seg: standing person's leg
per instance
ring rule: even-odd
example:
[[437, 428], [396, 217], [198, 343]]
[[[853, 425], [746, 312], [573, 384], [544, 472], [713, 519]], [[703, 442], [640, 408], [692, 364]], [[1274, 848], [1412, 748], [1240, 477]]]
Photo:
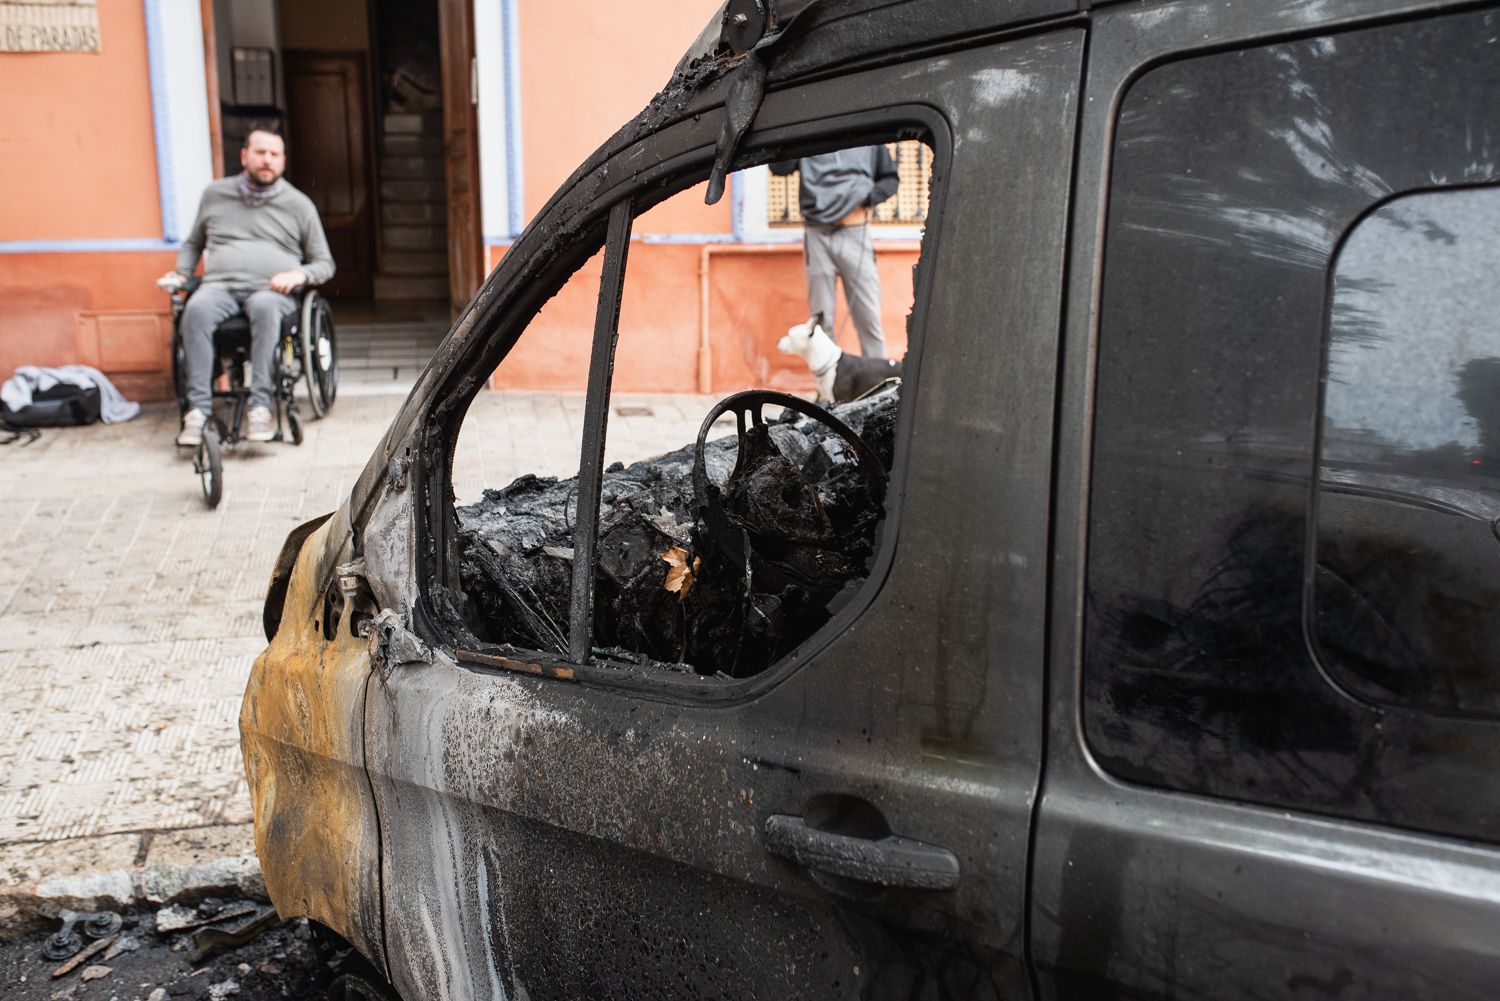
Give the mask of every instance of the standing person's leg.
[[852, 319], [859, 336], [862, 355], [873, 358], [886, 358], [886, 349], [881, 313], [881, 293], [870, 225], [848, 226], [838, 231], [835, 261], [843, 281]]
[[239, 304], [232, 292], [218, 285], [206, 284], [199, 287], [188, 299], [179, 322], [179, 327], [184, 349], [184, 388], [189, 409], [209, 414], [212, 408], [212, 380], [214, 360], [213, 332], [219, 324], [239, 310]]
[[282, 319], [297, 309], [297, 300], [292, 296], [265, 289], [250, 294], [245, 300], [243, 307], [248, 317], [252, 336], [251, 359], [251, 378], [249, 407], [269, 407], [273, 388], [275, 368], [275, 353], [280, 337]]
[[804, 230], [804, 244], [809, 310], [810, 315], [821, 314], [824, 327], [831, 338], [834, 333], [836, 318], [836, 284], [837, 272], [830, 245], [837, 232], [830, 233], [809, 224]]

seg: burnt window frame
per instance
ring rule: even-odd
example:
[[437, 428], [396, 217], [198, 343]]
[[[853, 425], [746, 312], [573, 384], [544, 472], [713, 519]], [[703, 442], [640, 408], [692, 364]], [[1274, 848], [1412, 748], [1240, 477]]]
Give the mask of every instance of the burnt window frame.
[[[1175, 276], [1182, 250], [1166, 258], [1121, 235], [1135, 226], [1170, 234], [1189, 206], [1181, 181], [1185, 154], [1176, 153], [1176, 186], [1170, 199], [1122, 174], [1125, 143], [1133, 139], [1170, 137], [1161, 148], [1183, 149], [1184, 131], [1129, 132], [1124, 126], [1141, 83], [1163, 69], [1218, 60], [1228, 68], [1239, 57], [1330, 38], [1343, 43], [1361, 32], [1411, 31], [1398, 42], [1415, 50], [1427, 31], [1452, 33], [1444, 23], [1496, 17], [1496, 9], [1467, 7], [1282, 35], [1157, 60], [1137, 70], [1112, 109], [1101, 236], [1096, 347], [1092, 368], [1081, 614], [1078, 719], [1083, 746], [1095, 767], [1115, 781], [1274, 809], [1291, 809], [1394, 828], [1500, 843], [1500, 809], [1474, 810], [1473, 801], [1500, 788], [1500, 750], [1493, 749], [1496, 722], [1374, 705], [1335, 684], [1307, 639], [1307, 550], [1316, 543], [1317, 438], [1333, 267], [1347, 234], [1382, 203], [1405, 194], [1472, 186], [1475, 178], [1442, 173], [1454, 166], [1409, 138], [1398, 146], [1389, 125], [1370, 134], [1386, 137], [1381, 159], [1353, 161], [1391, 183], [1352, 211], [1336, 203], [1317, 267], [1298, 280], [1319, 286], [1315, 309], [1298, 306], [1296, 331], [1316, 353], [1316, 368], [1298, 361], [1260, 361], [1316, 401], [1306, 425], [1307, 464], [1299, 474], [1227, 464], [1214, 474], [1223, 479], [1282, 480], [1300, 492], [1304, 529], [1296, 544], [1297, 580], [1282, 593], [1302, 608], [1283, 645], [1300, 649], [1302, 660], [1258, 687], [1198, 680], [1151, 653], [1149, 636], [1124, 620], [1121, 594], [1170, 606], [1175, 596], [1158, 580], [1165, 571], [1128, 569], [1118, 536], [1143, 524], [1121, 518], [1168, 482], [1163, 472], [1141, 477], [1144, 451], [1131, 470], [1110, 451], [1133, 440], [1165, 468], [1175, 446], [1178, 464], [1214, 458], [1209, 452], [1183, 460], [1185, 442], [1215, 440], [1222, 422], [1197, 425], [1198, 440], [1174, 434], [1176, 427], [1123, 400], [1123, 386], [1148, 399], [1163, 377], [1140, 378], [1143, 368], [1119, 363], [1127, 352], [1162, 351], [1160, 343], [1126, 341], [1123, 327], [1143, 328], [1142, 313], [1163, 304], [1125, 282], [1130, 277], [1171, 289], [1193, 281], [1195, 305], [1152, 317], [1180, 345], [1190, 336], [1211, 340], [1218, 354], [1231, 350], [1218, 329], [1205, 323], [1211, 300], [1244, 306], [1245, 285], [1221, 286], [1206, 265]], [[1463, 103], [1474, 81], [1489, 80], [1466, 49], [1464, 69], [1415, 86], [1422, 65], [1408, 57], [1384, 77], [1408, 88], [1390, 119], [1401, 123], [1422, 111], [1430, 120], [1464, 121], [1492, 114]], [[1170, 81], [1202, 100], [1211, 94], [1218, 139], [1245, 125], [1247, 112], [1265, 113], [1257, 97], [1236, 104], [1236, 79], [1228, 72], [1213, 78]], [[1306, 716], [1364, 714], [1358, 723], [1324, 720], [1325, 745], [1286, 743], [1287, 714], [1296, 707]], [[1296, 192], [1279, 190], [1268, 208], [1296, 220], [1329, 203], [1296, 201]], [[1308, 300], [1308, 287], [1288, 284], [1254, 289], [1263, 300], [1292, 291]], [[1167, 552], [1178, 571], [1202, 559], [1179, 543]], [[1160, 520], [1160, 512], [1146, 534], [1169, 539], [1184, 522]], [[1223, 442], [1225, 459], [1250, 441], [1232, 436]], [[1223, 363], [1192, 375], [1205, 383], [1226, 371]], [[1261, 164], [1246, 157], [1226, 169], [1254, 173]], [[1192, 521], [1225, 516], [1218, 508], [1193, 512]], [[1135, 315], [1115, 312], [1130, 296], [1138, 302]], [[1213, 546], [1210, 535], [1194, 528], [1195, 545]], [[1297, 706], [1315, 687], [1321, 694], [1314, 706]], [[1240, 371], [1248, 386], [1272, 376]], [[1301, 672], [1296, 686], [1280, 682], [1294, 667]], [[1143, 209], [1158, 213], [1150, 226], [1140, 226]], [[1359, 782], [1337, 779], [1341, 768], [1361, 777]], [[1340, 72], [1353, 80], [1355, 69], [1346, 58]], [[1176, 234], [1179, 246], [1207, 246]], [[1201, 347], [1183, 356], [1202, 363]], [[1136, 271], [1115, 262], [1140, 259]], [[1500, 171], [1477, 182], [1500, 182]], [[1133, 574], [1118, 585], [1110, 575]], [[1140, 663], [1124, 662], [1122, 648]], [[1369, 141], [1355, 151], [1371, 154]]]
[[[476, 328], [468, 351], [438, 378], [437, 406], [421, 416], [419, 439], [439, 446], [425, 472], [417, 505], [418, 616], [425, 629], [467, 666], [599, 684], [637, 694], [693, 701], [728, 702], [775, 687], [850, 627], [878, 596], [894, 559], [903, 508], [904, 487], [925, 322], [932, 290], [930, 261], [940, 235], [953, 143], [948, 119], [931, 105], [907, 102], [856, 112], [826, 115], [755, 130], [746, 137], [729, 168], [734, 172], [777, 160], [881, 142], [915, 139], [927, 143], [933, 157], [928, 212], [914, 278], [913, 306], [908, 318], [908, 344], [881, 529], [869, 573], [851, 600], [794, 649], [756, 675], [735, 679], [668, 671], [653, 663], [635, 664], [591, 655], [593, 574], [573, 574], [567, 654], [500, 647], [477, 641], [450, 601], [434, 602], [434, 592], [458, 584], [457, 521], [450, 473], [457, 439], [468, 408], [547, 302], [602, 248], [605, 252], [592, 339], [579, 472], [580, 513], [575, 524], [575, 568], [581, 564], [579, 540], [586, 534], [591, 561], [596, 559], [598, 509], [620, 307], [633, 219], [708, 179], [716, 152], [713, 144], [691, 145], [667, 157], [649, 156], [650, 168], [627, 173], [625, 179], [596, 197], [584, 221], [544, 267], [506, 299], [471, 304]], [[612, 165], [639, 161], [642, 150], [662, 142], [670, 127], [624, 149], [590, 171], [574, 176], [570, 190], [610, 177]], [[533, 226], [553, 225], [567, 190], [556, 195]], [[596, 497], [592, 507], [582, 503], [585, 489]]]

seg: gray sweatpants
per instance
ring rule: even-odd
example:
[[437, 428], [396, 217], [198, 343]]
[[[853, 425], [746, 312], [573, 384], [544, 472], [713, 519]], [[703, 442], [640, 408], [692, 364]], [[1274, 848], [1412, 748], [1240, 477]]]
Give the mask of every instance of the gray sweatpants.
[[249, 405], [269, 406], [275, 371], [274, 362], [282, 318], [298, 307], [294, 297], [266, 289], [251, 292], [230, 290], [219, 285], [203, 284], [189, 297], [180, 321], [185, 353], [185, 382], [189, 407], [211, 414], [214, 351], [213, 332], [220, 323], [242, 309], [247, 315], [251, 331], [251, 375]]
[[881, 296], [870, 225], [834, 227], [805, 226], [804, 244], [810, 313], [822, 313], [827, 333], [836, 338], [836, 278], [842, 278], [846, 297], [864, 357], [880, 358], [887, 356], [881, 317]]

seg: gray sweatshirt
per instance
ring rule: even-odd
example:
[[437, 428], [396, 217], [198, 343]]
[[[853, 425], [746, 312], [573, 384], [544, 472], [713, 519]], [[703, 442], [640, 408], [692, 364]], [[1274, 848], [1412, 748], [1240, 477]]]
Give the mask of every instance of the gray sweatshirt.
[[898, 191], [899, 173], [892, 157], [883, 145], [853, 148], [771, 164], [770, 171], [783, 177], [795, 171], [799, 172], [799, 206], [805, 222], [817, 225], [833, 225], [857, 208], [878, 206]]
[[300, 267], [314, 286], [328, 280], [334, 274], [335, 265], [315, 206], [305, 194], [288, 184], [281, 193], [258, 208], [246, 206], [233, 176], [211, 182], [205, 189], [191, 233], [181, 247], [175, 270], [190, 277], [201, 255], [204, 259], [204, 282], [222, 284], [234, 290], [250, 291], [267, 288], [270, 276]]

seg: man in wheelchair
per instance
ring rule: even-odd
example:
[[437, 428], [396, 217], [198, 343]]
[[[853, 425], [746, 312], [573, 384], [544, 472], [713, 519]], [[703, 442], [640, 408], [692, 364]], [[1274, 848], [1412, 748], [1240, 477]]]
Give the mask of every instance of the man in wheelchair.
[[296, 290], [327, 281], [336, 269], [316, 208], [309, 198], [284, 180], [285, 148], [283, 137], [274, 129], [259, 127], [248, 134], [240, 154], [242, 173], [210, 183], [204, 191], [191, 233], [183, 243], [175, 268], [156, 283], [169, 292], [186, 284], [202, 257], [204, 264], [202, 284], [189, 296], [180, 320], [186, 404], [177, 445], [197, 446], [202, 439], [204, 425], [212, 413], [212, 381], [215, 368], [214, 331], [221, 323], [243, 309], [251, 331], [250, 367], [252, 371], [244, 440], [262, 442], [273, 440], [277, 429], [270, 406], [275, 376], [275, 354], [283, 318], [297, 309]]

